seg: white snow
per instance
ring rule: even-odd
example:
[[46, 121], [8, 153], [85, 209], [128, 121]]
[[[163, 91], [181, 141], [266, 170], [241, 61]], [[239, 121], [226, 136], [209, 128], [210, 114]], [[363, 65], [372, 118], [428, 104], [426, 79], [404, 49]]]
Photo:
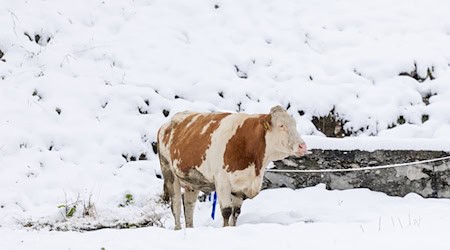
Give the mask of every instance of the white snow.
[[176, 231], [154, 227], [136, 229], [118, 230], [108, 229], [84, 233], [70, 232], [29, 231], [0, 228], [0, 232], [4, 240], [0, 241], [0, 249], [82, 249], [164, 249], [247, 249], [251, 248], [274, 249], [377, 249], [418, 249], [439, 248], [446, 249], [450, 244], [447, 240], [447, 226], [450, 221], [450, 200], [424, 199], [414, 194], [410, 194], [403, 198], [393, 197], [363, 189], [343, 191], [326, 191], [323, 185], [299, 190], [281, 189], [264, 191], [257, 197], [244, 203], [243, 212], [236, 228], [221, 228], [217, 220], [213, 222], [204, 215], [209, 213], [210, 203], [201, 203], [196, 210], [196, 228]]
[[[450, 151], [450, 34], [449, 1], [401, 0], [394, 1], [382, 0], [243, 1], [107, 0], [53, 0], [39, 1], [11, 0], [2, 2], [0, 12], [0, 51], [4, 54], [0, 62], [0, 249], [95, 249], [188, 248], [197, 249], [210, 248], [215, 244], [219, 248], [262, 248], [377, 249], [383, 248], [412, 249], [449, 246], [443, 240], [449, 212], [447, 200], [422, 199], [412, 194], [404, 198], [389, 197], [368, 190], [326, 191], [321, 186], [294, 191], [285, 189], [264, 191], [256, 198], [245, 203], [237, 228], [220, 229], [221, 220], [209, 220], [210, 202], [199, 204], [195, 215], [198, 228], [174, 232], [169, 208], [157, 201], [162, 189], [158, 159], [152, 149], [157, 129], [175, 113], [181, 110], [266, 112], [274, 105], [290, 106], [289, 111], [297, 121], [299, 130], [310, 148], [375, 150], [380, 149], [421, 149]], [[37, 230], [22, 227], [25, 223], [46, 224], [72, 229], [100, 224], [140, 223], [159, 216], [166, 229], [150, 227], [140, 229], [108, 230], [87, 233], [69, 232], [48, 232], [47, 228]], [[348, 120], [344, 127], [357, 135], [343, 140], [326, 138], [311, 122], [313, 116], [326, 116], [333, 108], [340, 118]], [[95, 204], [96, 218], [82, 216], [83, 207], [90, 200]], [[64, 220], [65, 209], [57, 206], [77, 203], [77, 210], [72, 218]], [[422, 79], [431, 71], [434, 79], [427, 78], [422, 83], [400, 73], [416, 70]], [[401, 115], [406, 124], [396, 124]], [[132, 194], [132, 201], [126, 202], [126, 194]], [[422, 99], [430, 95], [428, 106]]]

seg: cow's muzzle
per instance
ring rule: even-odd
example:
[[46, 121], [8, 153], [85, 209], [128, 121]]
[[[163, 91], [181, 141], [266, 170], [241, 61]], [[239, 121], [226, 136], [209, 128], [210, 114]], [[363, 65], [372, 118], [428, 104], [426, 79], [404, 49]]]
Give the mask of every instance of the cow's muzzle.
[[304, 143], [300, 144], [298, 144], [298, 148], [296, 154], [296, 156], [300, 157], [301, 156], [305, 156], [303, 155], [307, 154], [308, 150], [307, 152], [307, 145]]

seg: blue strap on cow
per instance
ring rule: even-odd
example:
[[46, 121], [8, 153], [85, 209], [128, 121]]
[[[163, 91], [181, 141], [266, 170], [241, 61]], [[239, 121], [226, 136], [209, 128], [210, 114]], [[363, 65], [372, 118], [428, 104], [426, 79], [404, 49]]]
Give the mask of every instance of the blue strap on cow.
[[212, 210], [211, 215], [211, 217], [214, 221], [215, 217], [215, 213], [217, 200], [217, 194], [218, 193], [214, 192], [213, 199]]

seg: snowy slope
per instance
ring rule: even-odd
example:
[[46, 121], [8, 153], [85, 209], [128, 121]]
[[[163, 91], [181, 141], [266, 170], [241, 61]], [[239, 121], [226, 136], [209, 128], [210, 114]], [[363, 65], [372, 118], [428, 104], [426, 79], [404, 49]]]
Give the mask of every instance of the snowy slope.
[[[172, 222], [166, 206], [157, 202], [162, 189], [157, 158], [152, 147], [159, 126], [180, 110], [267, 112], [272, 105], [280, 104], [287, 107], [298, 123], [298, 129], [311, 148], [368, 149], [388, 148], [450, 150], [450, 34], [449, 1], [360, 1], [356, 0], [342, 1], [321, 0], [305, 1], [223, 1], [193, 0], [188, 2], [169, 0], [102, 1], [82, 0], [76, 2], [64, 0], [30, 1], [6, 0], [0, 9], [0, 195], [0, 227], [2, 240], [20, 236], [31, 240], [30, 245], [41, 233], [24, 233], [22, 225], [27, 223], [60, 225], [69, 228], [95, 224], [111, 225], [146, 222], [152, 216], [160, 216], [165, 226], [172, 227]], [[225, 229], [212, 232], [211, 237], [220, 237], [221, 233], [233, 235], [254, 235], [255, 231], [266, 231], [266, 222], [287, 224], [301, 231], [313, 226], [316, 233], [335, 224], [326, 217], [322, 223], [305, 224], [296, 222], [321, 216], [321, 210], [308, 217], [300, 206], [293, 217], [275, 205], [268, 216], [249, 204], [247, 220], [243, 214], [242, 229]], [[358, 135], [344, 140], [326, 138], [313, 126], [312, 117], [326, 115], [332, 110], [347, 122], [345, 128]], [[434, 213], [434, 206], [440, 207], [431, 219], [435, 228], [443, 228], [447, 201], [420, 200], [422, 214]], [[189, 231], [198, 238], [209, 229], [209, 225], [219, 226], [221, 222], [208, 220], [210, 203], [199, 204], [201, 230]], [[130, 237], [160, 233], [170, 241], [182, 234], [153, 228], [126, 232]], [[83, 218], [81, 207], [91, 200], [95, 205], [95, 218]], [[352, 210], [342, 223], [347, 225], [360, 215], [372, 223], [379, 220]], [[392, 210], [409, 204], [407, 199], [385, 197], [375, 201], [392, 201]], [[79, 206], [72, 219], [64, 220], [65, 208], [57, 206], [75, 204]], [[427, 232], [426, 228], [419, 227], [399, 232], [405, 238], [411, 230], [416, 234]], [[98, 235], [109, 238], [122, 232], [108, 231], [93, 234], [91, 241]], [[265, 208], [271, 206], [274, 196], [260, 195]], [[275, 226], [277, 233], [294, 231], [289, 227]], [[62, 241], [76, 233], [54, 235]], [[419, 81], [402, 73], [417, 72]], [[379, 194], [363, 191], [368, 200]], [[390, 216], [373, 209], [374, 217]], [[365, 234], [362, 238], [375, 239], [377, 234]], [[19, 241], [2, 242], [9, 248]], [[54, 236], [50, 233], [41, 235], [49, 240]], [[387, 241], [394, 237], [385, 231]], [[397, 124], [401, 116], [406, 124]], [[352, 196], [352, 190], [341, 194]]]

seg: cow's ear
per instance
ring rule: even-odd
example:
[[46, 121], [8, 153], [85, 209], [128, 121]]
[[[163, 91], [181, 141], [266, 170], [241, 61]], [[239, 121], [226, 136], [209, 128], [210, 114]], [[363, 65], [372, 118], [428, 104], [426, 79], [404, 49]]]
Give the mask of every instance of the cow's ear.
[[271, 118], [272, 120], [272, 118], [270, 114], [268, 115], [264, 115], [261, 119], [261, 121], [260, 121], [262, 125], [265, 130], [270, 131], [272, 126]]

